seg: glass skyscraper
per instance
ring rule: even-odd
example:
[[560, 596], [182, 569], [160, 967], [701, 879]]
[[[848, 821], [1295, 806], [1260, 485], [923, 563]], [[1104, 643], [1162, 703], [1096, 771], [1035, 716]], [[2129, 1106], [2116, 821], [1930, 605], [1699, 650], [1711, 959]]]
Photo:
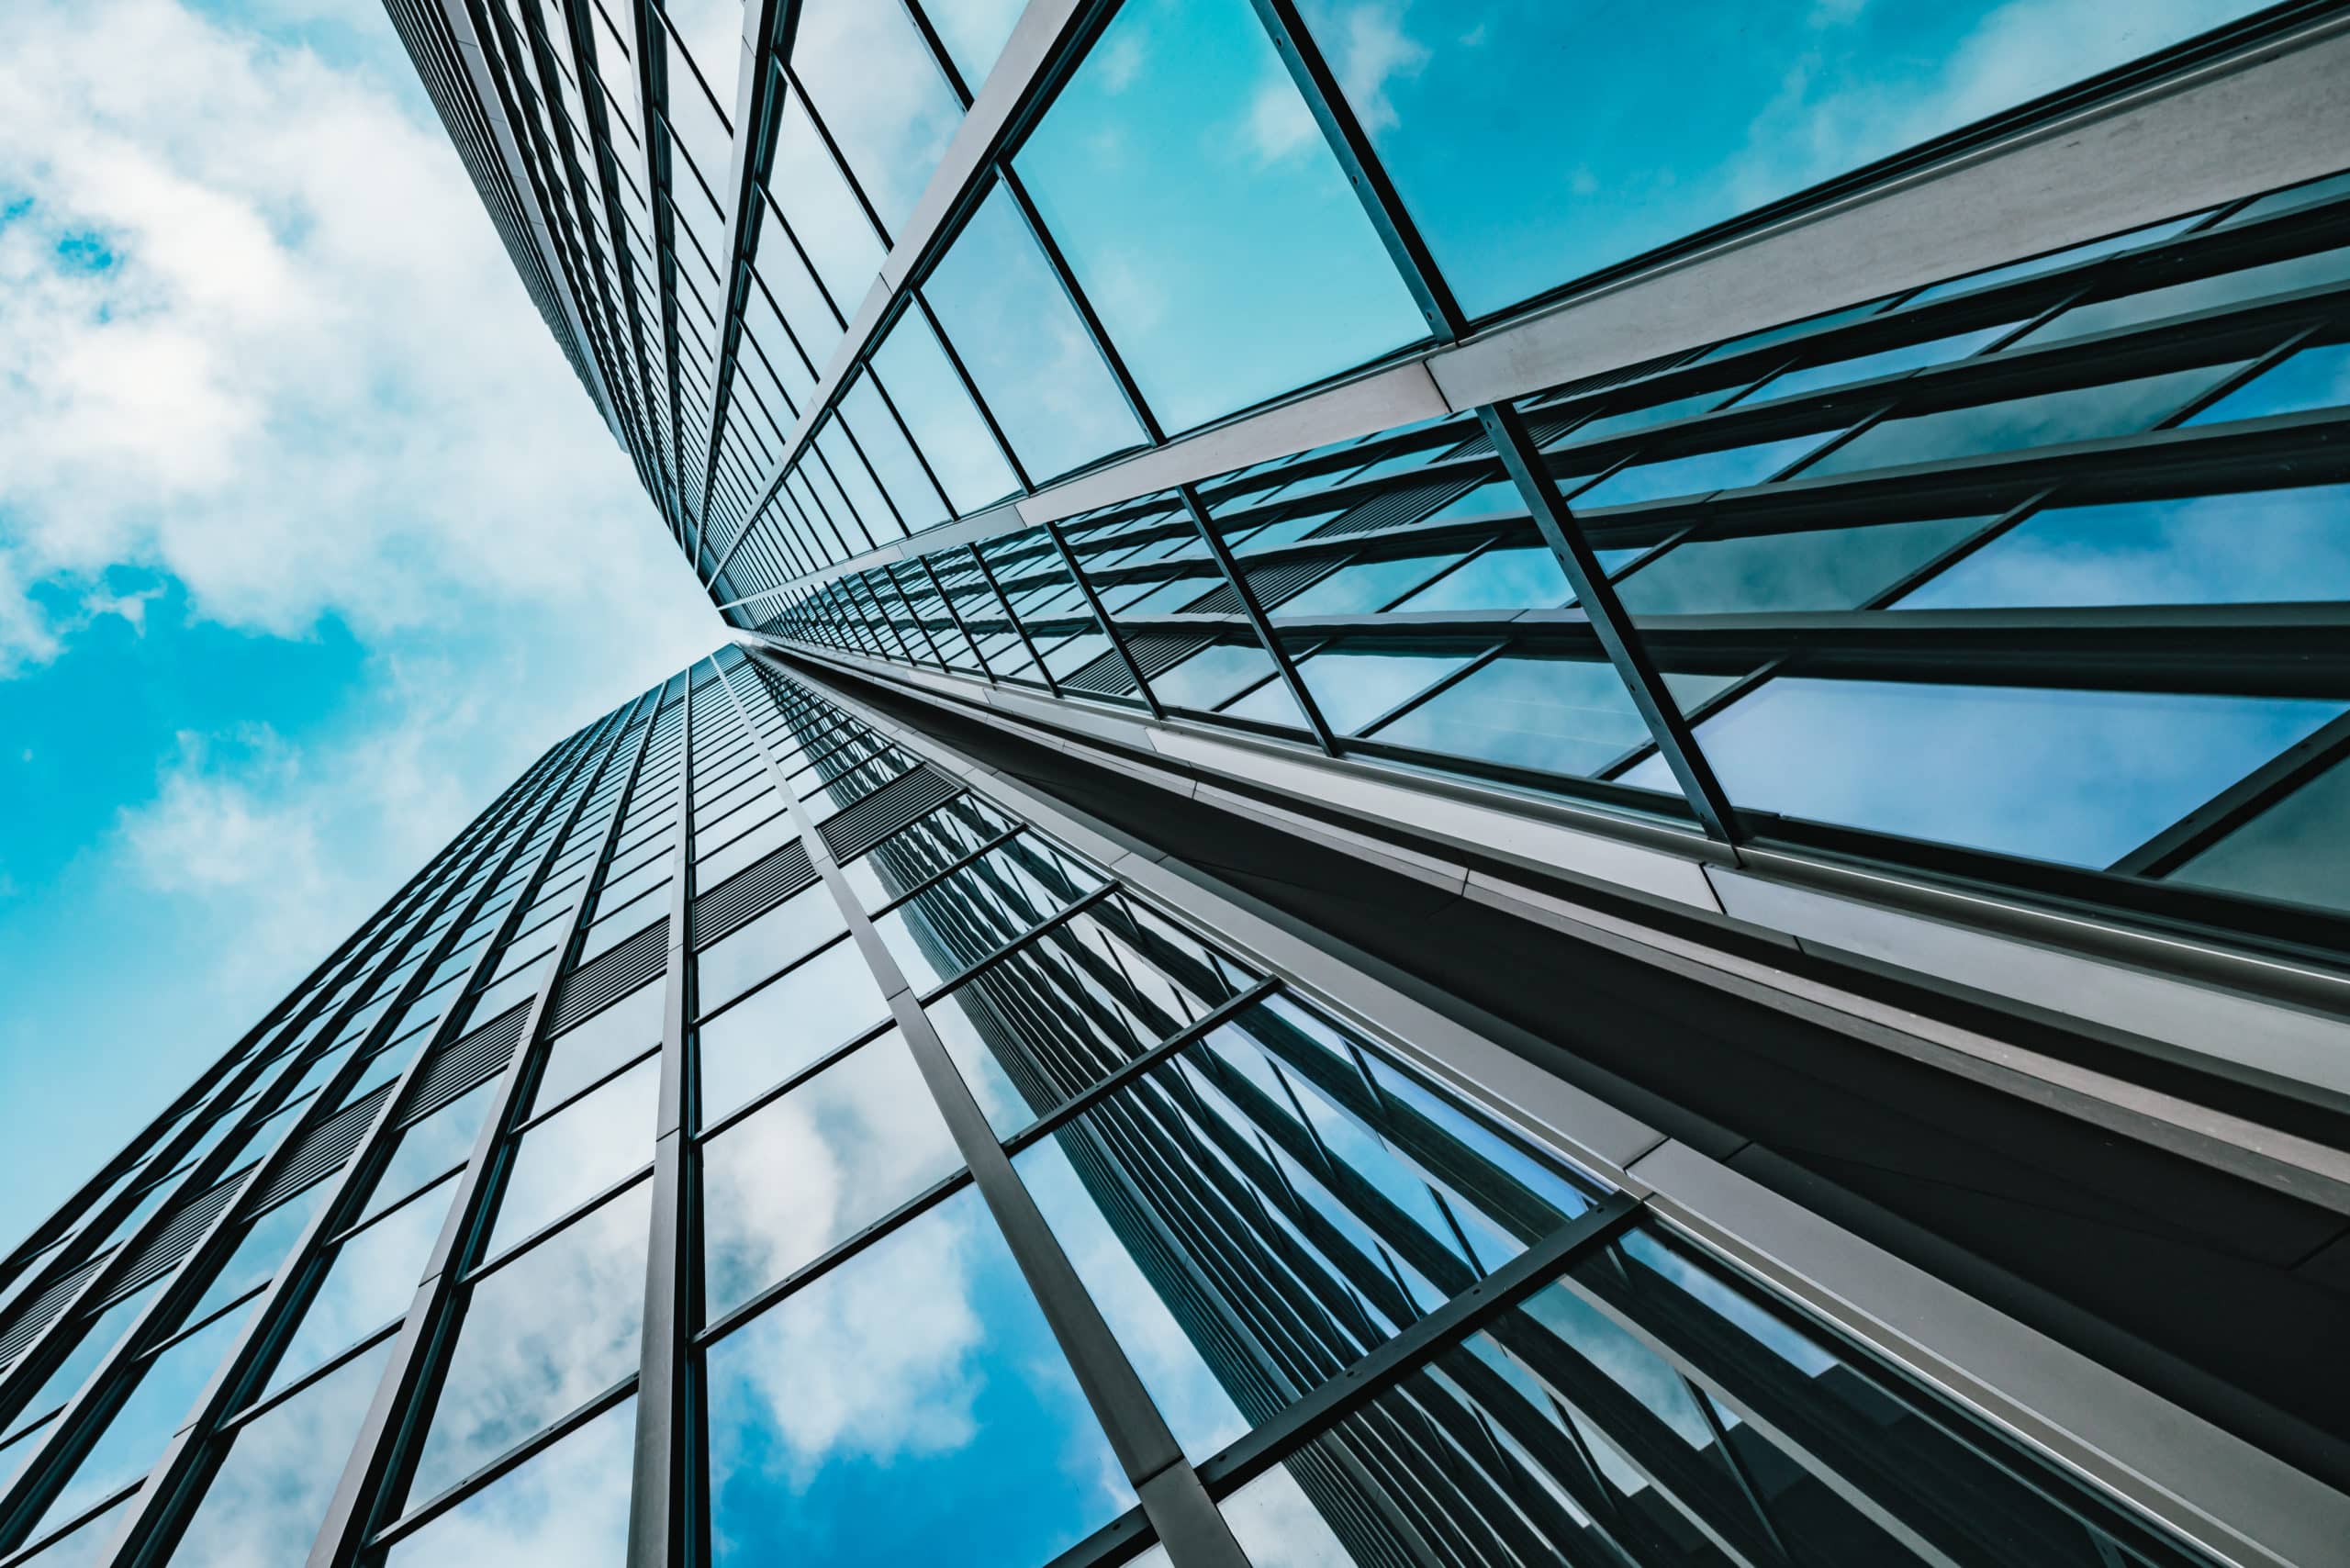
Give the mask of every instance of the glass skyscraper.
[[1531, 0], [386, 0], [529, 292], [737, 642], [556, 745], [0, 1266], [0, 1565], [973, 1563], [983, 1568], [2350, 1563], [2350, 15], [2342, 3], [1716, 5], [1646, 9]]

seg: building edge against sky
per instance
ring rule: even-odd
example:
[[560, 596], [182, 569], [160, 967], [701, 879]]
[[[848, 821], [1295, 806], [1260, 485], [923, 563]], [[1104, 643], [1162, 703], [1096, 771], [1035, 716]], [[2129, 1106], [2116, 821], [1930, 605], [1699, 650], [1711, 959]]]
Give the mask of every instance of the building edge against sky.
[[8, 1261], [0, 1379], [0, 1562], [755, 1562], [804, 1552], [981, 1562], [1670, 1562], [2178, 1563], [2327, 1562], [2350, 1518], [2345, 1496], [1740, 1172], [1740, 1155], [1650, 1125], [1529, 1061], [1525, 1040], [1029, 781], [829, 683], [729, 647], [555, 745]]
[[2349, 1536], [2350, 1137], [2344, 1137], [2350, 581], [2350, 7], [1920, 6], [1736, 11], [1707, 36], [1575, 28], [1575, 6], [1275, 0], [642, 4], [392, 0], [389, 8], [542, 313], [744, 644], [561, 744], [0, 1271], [0, 1562], [757, 1561], [782, 1548], [1005, 1562], [2339, 1562]]

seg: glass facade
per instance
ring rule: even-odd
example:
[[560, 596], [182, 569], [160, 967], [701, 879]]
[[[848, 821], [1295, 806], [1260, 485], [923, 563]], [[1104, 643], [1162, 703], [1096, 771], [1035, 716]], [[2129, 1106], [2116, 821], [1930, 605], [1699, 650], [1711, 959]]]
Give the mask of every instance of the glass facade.
[[559, 744], [6, 1264], [0, 1563], [918, 1562], [1042, 1564], [2041, 1562], [2098, 1567], [2204, 1562], [2151, 1524], [1907, 1377], [1808, 1311], [1430, 1074], [1414, 1054], [904, 749], [826, 695], [729, 647]]

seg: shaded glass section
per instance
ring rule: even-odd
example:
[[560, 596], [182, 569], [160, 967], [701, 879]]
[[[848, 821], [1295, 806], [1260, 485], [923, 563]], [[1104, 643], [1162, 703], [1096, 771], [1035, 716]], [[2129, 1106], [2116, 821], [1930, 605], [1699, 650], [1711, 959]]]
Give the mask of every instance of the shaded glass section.
[[386, 1568], [437, 1568], [441, 1564], [466, 1562], [513, 1564], [520, 1568], [581, 1568], [625, 1562], [630, 1467], [635, 1412], [632, 1397], [599, 1415], [395, 1545], [384, 1559]]

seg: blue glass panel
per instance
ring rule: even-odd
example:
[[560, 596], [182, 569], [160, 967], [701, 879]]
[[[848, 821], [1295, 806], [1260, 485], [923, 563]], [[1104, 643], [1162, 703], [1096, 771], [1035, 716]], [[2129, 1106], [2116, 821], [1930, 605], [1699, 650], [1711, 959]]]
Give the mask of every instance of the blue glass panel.
[[1441, 554], [1413, 556], [1347, 566], [1327, 576], [1291, 599], [1282, 602], [1272, 613], [1274, 619], [1304, 619], [1371, 613], [1384, 609], [1444, 567], [1462, 558], [1455, 552]]
[[1825, 433], [1782, 439], [1744, 446], [1633, 465], [1571, 497], [1572, 508], [1579, 510], [1644, 502], [1674, 496], [1689, 496], [1762, 484], [1826, 441]]
[[2350, 599], [2350, 486], [2322, 487], [2047, 510], [2032, 514], [1899, 600], [1899, 609], [2018, 608], [2031, 606], [2178, 604]]
[[886, 1019], [890, 1009], [854, 941], [841, 940], [699, 1028], [702, 1122], [716, 1120]]
[[1220, 711], [1241, 718], [1301, 730], [1307, 728], [1304, 715], [1285, 682], [1279, 679], [1269, 679], [1243, 696], [1226, 704]]
[[2337, 761], [2179, 867], [2169, 878], [2181, 883], [2350, 911], [2350, 767]]
[[467, 1161], [494, 1094], [495, 1085], [493, 1081], [475, 1088], [400, 1132], [393, 1156], [378, 1181], [364, 1213], [375, 1214], [424, 1184]]
[[183, 1322], [195, 1322], [272, 1277], [316, 1214], [331, 1183], [320, 1182], [252, 1221], [229, 1259], [224, 1262], [203, 1294], [188, 1311]]
[[962, 118], [961, 109], [902, 6], [875, 6], [865, 0], [802, 0], [789, 60], [861, 189], [891, 234], [905, 222]]
[[2130, 380], [2020, 398], [2001, 402], [1887, 419], [1873, 426], [1801, 471], [1804, 478], [1890, 465], [1943, 460], [2057, 443], [2112, 437], [2146, 430], [2241, 366], [2231, 364], [2171, 372]]
[[963, 1161], [901, 1036], [891, 1030], [713, 1138], [702, 1148], [704, 1318], [718, 1318], [771, 1283], [783, 1279], [957, 1170]]
[[[767, 185], [841, 318], [854, 317], [878, 274], [884, 250], [872, 227], [828, 152], [796, 93], [788, 98], [777, 137], [774, 168]], [[763, 241], [762, 254], [789, 245], [780, 233]], [[810, 353], [821, 360], [830, 348], [810, 343]], [[804, 332], [810, 330], [794, 314], [793, 326]]]
[[123, 1499], [22, 1562], [18, 1568], [100, 1568], [102, 1550], [111, 1542], [113, 1531], [124, 1522], [123, 1508], [130, 1499]]
[[653, 1057], [566, 1105], [521, 1135], [514, 1150], [487, 1247], [491, 1257], [557, 1219], [651, 1160], [661, 1064]]
[[1991, 518], [1975, 517], [1875, 523], [1863, 527], [1812, 529], [1684, 542], [1624, 577], [1618, 587], [1621, 602], [1633, 616], [1857, 609], [1989, 524]]
[[164, 1281], [158, 1279], [106, 1306], [90, 1320], [73, 1348], [8, 1427], [6, 1435], [13, 1436], [62, 1406], [79, 1389], [156, 1294]]
[[665, 984], [657, 980], [645, 985], [553, 1039], [531, 1102], [541, 1109], [555, 1104], [662, 1041]]
[[1151, 407], [1168, 430], [1182, 430], [1359, 364], [1425, 335], [1426, 326], [1247, 0], [1130, 0], [1111, 23], [1017, 157], [1014, 164]]
[[711, 1562], [718, 1568], [774, 1562], [952, 1562], [970, 1568], [1035, 1568], [1122, 1512], [1135, 1501], [1018, 1271], [976, 1193], [967, 1189], [810, 1283], [709, 1350], [706, 1373]]
[[385, 1568], [442, 1568], [447, 1564], [494, 1564], [509, 1568], [617, 1568], [626, 1561], [635, 1410], [632, 1395], [592, 1419], [395, 1545], [385, 1557]]
[[[1477, 315], [1610, 265], [2252, 11], [2245, 0], [2200, 0], [2163, 12], [2037, 12], [1984, 0], [1947, 6], [1915, 0], [1796, 11], [1758, 0], [1710, 6], [1698, 28], [1675, 12], [1631, 13], [1591, 0], [1475, 0], [1410, 6], [1371, 0], [1306, 0], [1302, 8], [1357, 115], [1466, 308]], [[1572, 84], [1573, 112], [1549, 112], [1563, 84]]]
[[151, 1468], [215, 1374], [224, 1355], [237, 1340], [251, 1313], [240, 1311], [218, 1319], [153, 1355], [129, 1396], [106, 1423], [104, 1430], [50, 1503], [29, 1536], [58, 1527], [117, 1489], [139, 1479]]
[[1271, 656], [1256, 644], [1227, 644], [1210, 646], [1151, 679], [1153, 691], [1164, 705], [1208, 711], [1276, 671]]
[[[2106, 867], [2343, 711], [2334, 701], [1780, 678], [1701, 723], [1696, 736], [1734, 801], [1741, 805], [1890, 833], [2083, 866]], [[1626, 781], [1668, 789], [1670, 777], [1652, 760], [1628, 772]]]
[[1975, 354], [2015, 329], [2016, 323], [2009, 323], [1788, 371], [1768, 381], [1741, 403], [1752, 403], [1825, 390], [1950, 362]]
[[699, 953], [696, 961], [699, 1008], [706, 1014], [846, 929], [836, 904], [822, 883], [814, 883]]
[[997, 59], [1023, 9], [1024, 0], [923, 0], [922, 7], [969, 91], [976, 94]]
[[453, 1182], [420, 1196], [338, 1243], [328, 1262], [327, 1271], [265, 1386], [264, 1394], [288, 1385], [327, 1360], [402, 1316], [412, 1300], [443, 1223], [455, 1185]]
[[2350, 246], [2222, 273], [2187, 282], [2076, 306], [2028, 334], [2017, 346], [2037, 347], [2090, 334], [2304, 289], [2333, 286], [2350, 279]]
[[2220, 227], [2226, 228], [2254, 222], [2350, 196], [2350, 172], [2308, 182], [2273, 193], [2251, 203]]
[[996, 442], [946, 359], [936, 334], [919, 308], [905, 311], [874, 356], [873, 364], [923, 457], [945, 491], [954, 515], [964, 515], [1016, 491], [1019, 487]]
[[2301, 350], [2186, 420], [2188, 425], [2202, 425], [2350, 405], [2350, 342]]
[[1585, 776], [1647, 743], [1651, 735], [1612, 666], [1605, 662], [1514, 656], [1495, 660], [1425, 703], [1373, 732], [1371, 739], [1548, 772]]
[[1300, 662], [1298, 671], [1334, 734], [1351, 734], [1468, 661], [1473, 655], [1468, 652], [1410, 654], [1349, 650], [1342, 646], [1321, 651]]
[[261, 1564], [298, 1562], [308, 1556], [392, 1350], [388, 1341], [360, 1356], [241, 1428], [169, 1559], [172, 1568], [254, 1568]]
[[[909, 531], [918, 531], [946, 520], [951, 510], [922, 465], [899, 422], [885, 407], [870, 375], [859, 374], [843, 395], [839, 409], [867, 464], [883, 483], [899, 518]], [[885, 515], [867, 515], [866, 521], [879, 537], [888, 537], [893, 531]], [[845, 443], [825, 448], [837, 467], [856, 460]], [[845, 480], [862, 508], [864, 503], [853, 476]], [[894, 610], [894, 596], [884, 595]]]
[[652, 1183], [644, 1181], [474, 1284], [408, 1495], [418, 1501], [432, 1496], [637, 1370]]
[[1025, 834], [918, 892], [876, 919], [874, 927], [916, 990], [923, 990], [966, 969], [1100, 885], [1099, 874]]

